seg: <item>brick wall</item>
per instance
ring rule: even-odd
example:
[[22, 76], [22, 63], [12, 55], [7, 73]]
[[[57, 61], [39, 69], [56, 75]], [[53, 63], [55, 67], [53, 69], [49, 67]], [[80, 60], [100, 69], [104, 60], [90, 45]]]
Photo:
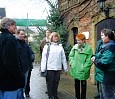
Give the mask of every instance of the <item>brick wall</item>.
[[[88, 31], [89, 33], [89, 39], [87, 41], [91, 46], [93, 50], [93, 52], [95, 52], [96, 44], [97, 41], [95, 25], [102, 20], [105, 19], [105, 16], [103, 12], [100, 12], [97, 4], [97, 0], [76, 0], [76, 2], [73, 0], [68, 0], [68, 1], [66, 0], [66, 1], [60, 4], [60, 12], [63, 18], [64, 15], [64, 21], [69, 30], [69, 37], [68, 39], [71, 43], [73, 46], [73, 34], [71, 29], [74, 27], [77, 27], [78, 28], [78, 32], [83, 32]], [[115, 0], [106, 0], [106, 5], [108, 5], [108, 3], [110, 7], [115, 7]], [[93, 84], [95, 83], [94, 76], [94, 66], [92, 66], [90, 79]], [[113, 10], [115, 9], [112, 9], [110, 15], [113, 17], [115, 17], [114, 11]], [[73, 1], [74, 3], [71, 2]]]

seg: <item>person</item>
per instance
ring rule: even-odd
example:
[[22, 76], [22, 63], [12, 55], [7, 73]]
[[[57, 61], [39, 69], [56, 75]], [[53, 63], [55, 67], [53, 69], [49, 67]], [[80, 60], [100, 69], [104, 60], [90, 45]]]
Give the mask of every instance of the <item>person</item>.
[[[98, 92], [96, 96], [93, 97], [96, 99], [100, 99], [99, 90], [100, 82], [102, 81], [103, 75], [103, 71], [99, 70], [101, 69], [95, 68], [95, 77], [96, 81], [97, 89]], [[103, 44], [102, 38], [104, 37], [104, 32], [105, 34], [106, 29], [103, 29], [101, 32], [101, 39], [97, 42], [97, 46], [96, 49], [95, 54], [99, 52], [101, 48], [101, 47]]]
[[40, 45], [40, 49], [39, 47], [40, 51], [41, 56], [42, 54], [43, 49], [47, 42], [48, 44], [50, 41], [50, 36], [52, 32], [52, 31], [48, 29], [47, 31], [46, 29], [46, 37], [44, 38], [43, 39]]
[[114, 96], [115, 88], [115, 40], [114, 42], [115, 38], [113, 31], [109, 29], [105, 29], [104, 36], [102, 39], [103, 40], [103, 44], [99, 52], [94, 55], [96, 56], [92, 58], [92, 60], [94, 63], [96, 67], [97, 68], [103, 71], [103, 75], [102, 82], [100, 82], [100, 99], [115, 99], [115, 94]]
[[[44, 37], [41, 43], [39, 48], [41, 56], [42, 56], [42, 52], [45, 45], [49, 43], [50, 43], [50, 36], [52, 32], [51, 30], [47, 29], [45, 35], [46, 35], [45, 39]], [[41, 73], [41, 66], [39, 70]], [[47, 79], [46, 81], [46, 87], [47, 85]], [[45, 91], [46, 94], [49, 92]]]
[[10, 18], [4, 17], [5, 18], [1, 19], [0, 28], [1, 33], [0, 34], [0, 99], [22, 99], [19, 93], [20, 93], [19, 89], [23, 88], [25, 84], [24, 74], [22, 72], [20, 68], [18, 56], [17, 50], [18, 52], [17, 46], [17, 42], [15, 36], [12, 34], [15, 34], [17, 29], [15, 20], [14, 20]]
[[60, 77], [60, 71], [62, 70], [62, 66], [63, 64], [64, 71], [67, 72], [68, 70], [68, 68], [65, 54], [64, 50], [61, 44], [58, 44], [60, 40], [60, 37], [58, 33], [57, 32], [53, 32], [51, 35], [50, 41], [51, 41], [50, 45], [46, 44], [43, 49], [42, 55], [41, 66], [41, 70], [43, 73], [46, 69], [46, 61], [47, 49], [49, 45], [50, 47], [49, 52], [49, 56], [47, 62], [47, 73], [46, 78], [47, 82], [47, 86], [49, 99], [59, 99], [57, 95], [57, 93]]
[[25, 31], [22, 29], [18, 29], [17, 32], [17, 36], [16, 34], [17, 40], [18, 47], [17, 45], [18, 49], [18, 52], [20, 64], [21, 69], [24, 74], [25, 78], [25, 85], [23, 89], [22, 90], [22, 96], [24, 99], [25, 86], [26, 88], [28, 74], [29, 70], [31, 67], [30, 68], [31, 64], [31, 57], [30, 48], [28, 44], [26, 43], [25, 38]]
[[[31, 47], [29, 45], [29, 50], [31, 54], [31, 63], [29, 67], [30, 67], [29, 70], [27, 79], [27, 83], [25, 89], [25, 95], [26, 97], [30, 97], [29, 92], [30, 94], [30, 82], [31, 74], [33, 67], [33, 63], [35, 59], [35, 55]], [[28, 36], [25, 35], [25, 40], [27, 44], [28, 42]]]
[[86, 99], [86, 95], [87, 83], [87, 79], [88, 79], [90, 75], [90, 71], [92, 64], [91, 58], [92, 56], [92, 50], [89, 44], [86, 43], [85, 35], [81, 33], [78, 33], [76, 36], [77, 44], [74, 45], [69, 54], [70, 72], [69, 70], [70, 75], [74, 78], [75, 84], [75, 95], [76, 99]]

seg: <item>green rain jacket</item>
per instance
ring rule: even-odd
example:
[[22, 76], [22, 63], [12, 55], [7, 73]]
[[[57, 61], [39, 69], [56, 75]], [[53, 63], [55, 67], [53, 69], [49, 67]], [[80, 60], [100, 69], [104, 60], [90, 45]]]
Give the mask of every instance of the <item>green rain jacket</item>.
[[70, 70], [69, 72], [71, 76], [75, 79], [81, 80], [85, 80], [89, 78], [90, 73], [90, 69], [92, 65], [92, 63], [91, 59], [93, 52], [92, 54], [92, 50], [90, 46], [86, 43], [85, 44], [85, 45], [82, 51], [80, 52], [78, 49], [78, 44], [74, 45], [70, 52], [69, 56]]

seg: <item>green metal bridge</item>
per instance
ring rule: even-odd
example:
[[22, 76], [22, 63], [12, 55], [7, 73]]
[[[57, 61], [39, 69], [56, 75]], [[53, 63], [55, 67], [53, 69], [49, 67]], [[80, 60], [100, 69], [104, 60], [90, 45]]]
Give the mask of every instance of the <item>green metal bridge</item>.
[[19, 26], [27, 26], [25, 27], [32, 26], [37, 26], [35, 27], [40, 26], [47, 26], [47, 20], [43, 19], [13, 19], [16, 21], [16, 25]]

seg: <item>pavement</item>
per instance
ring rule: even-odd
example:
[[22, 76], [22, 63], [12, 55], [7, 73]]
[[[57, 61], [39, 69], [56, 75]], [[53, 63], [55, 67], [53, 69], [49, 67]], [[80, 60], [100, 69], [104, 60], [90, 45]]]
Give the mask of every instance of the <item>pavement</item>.
[[[39, 73], [39, 69], [40, 65], [38, 64], [34, 64], [34, 69], [33, 67], [30, 83], [30, 88], [31, 86], [30, 91], [30, 98], [25, 98], [28, 99], [48, 99], [48, 97], [46, 93], [45, 94], [46, 89], [46, 85], [45, 78], [40, 76]], [[63, 72], [61, 75], [60, 83], [59, 84], [58, 93], [59, 99], [75, 99], [74, 83], [73, 77], [72, 79], [69, 75], [65, 75]], [[94, 95], [96, 94], [96, 86], [92, 84], [91, 84], [90, 80], [88, 80], [87, 91], [87, 99], [94, 99]]]

